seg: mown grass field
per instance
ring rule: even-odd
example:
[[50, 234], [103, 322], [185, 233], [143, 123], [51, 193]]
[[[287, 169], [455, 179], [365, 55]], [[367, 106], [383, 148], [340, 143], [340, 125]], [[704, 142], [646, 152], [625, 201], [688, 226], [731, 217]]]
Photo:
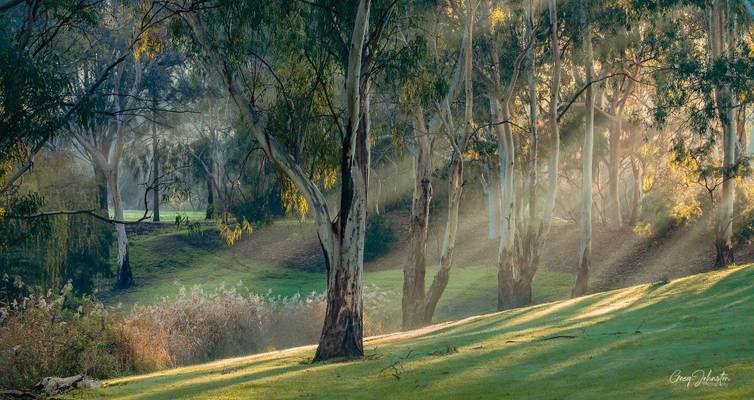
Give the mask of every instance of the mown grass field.
[[474, 317], [455, 323], [442, 324], [421, 330], [366, 340], [366, 358], [358, 361], [322, 364], [310, 364], [315, 348], [310, 346], [106, 381], [103, 389], [80, 392], [71, 397], [81, 399], [251, 399], [318, 398], [380, 399], [401, 398], [588, 399], [624, 398], [647, 399], [691, 398], [704, 399], [741, 399], [754, 397], [754, 286], [754, 266], [749, 265], [675, 280], [663, 285], [648, 284], [520, 309]]
[[[205, 211], [189, 211], [167, 210], [161, 210], [160, 215], [161, 223], [174, 223], [177, 215], [184, 217], [188, 217], [190, 221], [202, 221], [205, 217]], [[135, 221], [141, 219], [144, 215], [144, 210], [124, 210], [124, 221]], [[146, 222], [151, 222], [153, 213], [150, 210], [147, 214], [149, 218]], [[114, 212], [111, 208], [109, 216], [114, 217]]]
[[[133, 304], [152, 304], [165, 297], [172, 298], [178, 294], [181, 287], [189, 288], [199, 286], [206, 291], [211, 291], [222, 285], [236, 288], [243, 293], [250, 291], [287, 297], [297, 293], [304, 294], [325, 289], [326, 279], [324, 272], [312, 272], [288, 268], [275, 263], [261, 263], [246, 259], [233, 247], [229, 247], [219, 240], [200, 239], [194, 245], [186, 230], [167, 228], [159, 231], [133, 237], [130, 241], [130, 256], [137, 287], [120, 292], [116, 295], [105, 293], [100, 298], [108, 305], [121, 304], [123, 310], [128, 311]], [[492, 265], [459, 267], [452, 270], [449, 284], [437, 308], [436, 320], [454, 319], [474, 314], [494, 311], [496, 304], [496, 269]], [[534, 301], [541, 302], [564, 298], [568, 295], [573, 278], [571, 274], [549, 271], [542, 267], [534, 280]], [[399, 265], [392, 269], [365, 272], [364, 283], [368, 290], [381, 290], [395, 300], [393, 307], [399, 307], [403, 276]], [[433, 275], [434, 271], [430, 268], [428, 279]], [[210, 239], [214, 233], [206, 232]]]

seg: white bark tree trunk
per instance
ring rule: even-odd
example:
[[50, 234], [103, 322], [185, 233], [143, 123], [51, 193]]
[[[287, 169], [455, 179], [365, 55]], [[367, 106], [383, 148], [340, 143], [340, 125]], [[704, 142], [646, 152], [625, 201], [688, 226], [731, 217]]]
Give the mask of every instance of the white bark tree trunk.
[[608, 187], [608, 195], [606, 204], [608, 224], [611, 229], [617, 230], [621, 228], [623, 224], [621, 210], [619, 191], [619, 181], [620, 161], [621, 157], [620, 152], [620, 138], [622, 130], [622, 117], [617, 111], [617, 107], [611, 107], [615, 120], [610, 122], [609, 136]]
[[[129, 243], [124, 224], [116, 224], [117, 252], [117, 275], [115, 285], [115, 289], [123, 289], [131, 287], [135, 284], [130, 264], [129, 255]], [[115, 220], [124, 221], [124, 213], [118, 181], [118, 168], [114, 166], [108, 170], [108, 185], [112, 194], [115, 216]]]
[[[734, 95], [729, 84], [722, 84], [715, 87], [715, 98], [719, 117], [723, 130], [723, 162], [724, 172], [721, 197], [718, 207], [718, 214], [716, 226], [716, 238], [715, 243], [716, 251], [715, 268], [722, 268], [734, 262], [732, 240], [734, 201], [734, 179], [732, 169], [735, 164], [736, 146], [737, 120]], [[733, 8], [730, 0], [712, 2], [711, 16], [710, 20], [711, 52], [713, 61], [723, 60], [727, 56], [732, 56], [736, 41], [735, 23], [729, 20]]]
[[153, 222], [160, 222], [160, 201], [159, 174], [159, 149], [156, 118], [156, 109], [157, 103], [156, 98], [153, 98], [152, 117], [153, 118], [152, 125], [152, 152], [153, 156], [152, 160], [153, 178], [152, 186], [153, 194]]
[[581, 13], [582, 34], [584, 51], [584, 61], [586, 74], [585, 127], [584, 139], [582, 149], [582, 200], [581, 225], [578, 272], [572, 293], [573, 297], [584, 295], [587, 291], [588, 285], [588, 278], [591, 261], [592, 211], [592, 180], [593, 158], [594, 122], [594, 96], [592, 85], [594, 73], [593, 68], [593, 59], [591, 27], [588, 15], [589, 11], [582, 8]]
[[551, 155], [548, 164], [547, 198], [542, 223], [542, 227], [540, 236], [541, 242], [539, 246], [542, 249], [549, 235], [553, 214], [555, 208], [557, 195], [557, 186], [559, 171], [560, 135], [558, 121], [559, 96], [560, 90], [561, 68], [560, 49], [558, 31], [557, 0], [548, 0], [549, 13], [551, 24], [551, 48], [552, 66], [550, 90], [550, 109], [551, 151]]

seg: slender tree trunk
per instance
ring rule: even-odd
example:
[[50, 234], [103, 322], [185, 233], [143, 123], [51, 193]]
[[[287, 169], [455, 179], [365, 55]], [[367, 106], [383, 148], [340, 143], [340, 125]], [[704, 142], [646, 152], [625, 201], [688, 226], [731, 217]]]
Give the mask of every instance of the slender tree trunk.
[[220, 162], [218, 160], [218, 154], [213, 155], [211, 171], [214, 190], [214, 199], [215, 215], [221, 219], [225, 223], [227, 223], [227, 206], [226, 199], [223, 192], [222, 185], [223, 181]]
[[423, 319], [423, 324], [430, 324], [438, 302], [449, 280], [449, 276], [452, 265], [452, 258], [454, 250], [457, 232], [459, 216], [459, 211], [462, 193], [463, 169], [463, 164], [462, 155], [455, 154], [450, 165], [448, 214], [446, 224], [440, 255], [440, 266], [434, 277], [431, 285], [427, 293], [426, 302]]
[[[513, 250], [516, 222], [515, 169], [515, 149], [509, 121], [510, 117], [509, 106], [520, 71], [521, 63], [524, 59], [519, 56], [514, 63], [513, 72], [504, 93], [500, 95], [503, 89], [499, 59], [496, 48], [492, 46], [491, 53], [494, 85], [489, 96], [490, 113], [498, 143], [499, 171], [498, 181], [500, 196], [500, 207], [498, 215], [499, 227], [499, 234], [497, 267], [498, 293], [498, 310], [515, 307], [516, 301], [513, 300], [515, 273], [513, 262]], [[488, 11], [492, 9], [492, 5], [490, 1], [485, 2]]]
[[[552, 37], [553, 67], [551, 81], [551, 103], [552, 153], [548, 163], [548, 176], [545, 201], [540, 204], [538, 192], [539, 151], [538, 104], [536, 88], [536, 55], [534, 51], [534, 45], [530, 45], [526, 55], [528, 63], [529, 135], [527, 150], [527, 170], [518, 172], [520, 185], [516, 185], [515, 172], [513, 165], [515, 143], [509, 125], [498, 131], [503, 137], [499, 151], [502, 160], [508, 167], [501, 166], [501, 178], [507, 182], [500, 189], [506, 199], [503, 203], [501, 230], [505, 232], [501, 237], [498, 263], [498, 309], [505, 309], [521, 307], [530, 304], [532, 300], [532, 283], [538, 267], [539, 259], [548, 235], [555, 202], [559, 156], [559, 133], [557, 125], [557, 103], [560, 75], [560, 55], [557, 30], [557, 10], [555, 2], [550, 2], [548, 6], [552, 23]], [[527, 40], [535, 41], [533, 4], [530, 0], [527, 17]], [[501, 104], [495, 105], [497, 119], [505, 121], [509, 118], [508, 98]]]
[[632, 178], [633, 182], [632, 187], [632, 202], [630, 214], [630, 225], [634, 226], [637, 224], [641, 214], [643, 191], [643, 186], [642, 167], [640, 162], [635, 155], [631, 162], [632, 172]]
[[215, 209], [214, 200], [214, 187], [211, 175], [208, 174], [206, 181], [207, 187], [207, 205], [205, 217], [206, 220], [210, 220], [215, 217], [214, 213]]
[[[617, 120], [610, 122], [609, 138], [608, 187], [607, 209], [608, 225], [611, 229], [617, 230], [623, 226], [619, 194], [620, 150], [620, 139], [622, 128], [622, 121], [621, 116], [615, 111], [613, 114]], [[617, 108], [613, 107], [614, 112]]]
[[749, 139], [746, 131], [747, 113], [747, 104], [743, 104], [740, 106], [740, 110], [738, 114], [737, 127], [737, 134], [739, 146], [738, 145], [737, 159], [743, 159], [748, 157], [748, 141]]
[[[486, 198], [487, 204], [487, 216], [488, 238], [490, 240], [495, 240], [498, 236], [497, 230], [498, 228], [498, 211], [500, 207], [499, 200], [499, 190], [495, 190], [499, 187], [496, 183], [492, 173], [486, 173], [482, 175], [482, 188]], [[489, 166], [485, 166], [485, 171], [489, 170]]]
[[518, 302], [514, 297], [514, 289], [515, 274], [513, 262], [513, 248], [515, 232], [515, 208], [516, 204], [514, 178], [514, 167], [515, 153], [511, 130], [509, 124], [500, 124], [501, 120], [506, 122], [509, 118], [508, 103], [493, 100], [493, 113], [496, 123], [496, 130], [498, 137], [498, 153], [499, 157], [501, 202], [500, 223], [501, 227], [498, 254], [498, 309], [501, 310], [518, 307]]
[[[527, 305], [531, 302], [531, 284], [538, 265], [539, 253], [540, 214], [538, 208], [537, 195], [538, 175], [538, 153], [539, 131], [537, 125], [537, 114], [538, 106], [536, 88], [536, 61], [533, 43], [529, 48], [527, 56], [528, 64], [529, 128], [529, 139], [527, 151], [527, 176], [525, 182], [522, 175], [522, 198], [527, 200], [520, 202], [521, 211], [527, 210], [529, 214], [518, 219], [520, 240], [513, 267], [512, 297], [509, 301], [508, 307], [519, 307]], [[530, 0], [527, 17], [527, 36], [534, 42], [533, 1]]]
[[[129, 255], [129, 243], [124, 224], [116, 224], [117, 252], [117, 274], [116, 281], [113, 288], [117, 290], [133, 287], [135, 285], [130, 264]], [[118, 184], [118, 173], [115, 168], [111, 168], [108, 174], [108, 182], [112, 194], [116, 220], [124, 220], [124, 212], [122, 204], [121, 195]]]
[[429, 210], [432, 194], [432, 157], [433, 139], [429, 136], [425, 122], [422, 108], [418, 106], [413, 109], [416, 144], [415, 167], [415, 181], [409, 232], [409, 242], [408, 259], [404, 267], [403, 295], [402, 300], [402, 323], [403, 329], [410, 329], [422, 326], [424, 319], [426, 258], [429, 218]]
[[107, 176], [103, 169], [99, 167], [96, 162], [92, 162], [93, 167], [94, 171], [97, 191], [97, 203], [98, 207], [102, 214], [106, 216], [109, 214], [108, 199], [108, 181]]
[[153, 179], [152, 187], [153, 193], [153, 222], [160, 222], [160, 199], [159, 176], [159, 151], [158, 144], [157, 125], [155, 121], [156, 115], [155, 108], [156, 110], [156, 98], [153, 98], [152, 111], [152, 149], [153, 155], [152, 159]]
[[586, 74], [585, 127], [585, 132], [582, 150], [582, 198], [581, 231], [579, 254], [579, 262], [577, 276], [572, 292], [573, 297], [584, 295], [587, 291], [588, 285], [588, 278], [591, 261], [592, 205], [592, 179], [593, 157], [594, 121], [594, 97], [591, 83], [593, 79], [593, 56], [590, 24], [586, 9], [582, 5], [581, 16], [583, 33], [584, 59]]
[[380, 178], [381, 179], [377, 179], [377, 191], [375, 201], [375, 212], [376, 216], [381, 214], [380, 209], [380, 202], [382, 194], [382, 179]]
[[561, 69], [560, 51], [558, 31], [558, 21], [557, 0], [548, 0], [548, 5], [551, 24], [551, 48], [552, 66], [550, 90], [550, 116], [551, 146], [551, 154], [548, 165], [547, 198], [540, 230], [540, 235], [539, 252], [543, 251], [545, 243], [549, 235], [554, 210], [556, 202], [559, 170], [560, 137], [557, 117], [558, 116]]

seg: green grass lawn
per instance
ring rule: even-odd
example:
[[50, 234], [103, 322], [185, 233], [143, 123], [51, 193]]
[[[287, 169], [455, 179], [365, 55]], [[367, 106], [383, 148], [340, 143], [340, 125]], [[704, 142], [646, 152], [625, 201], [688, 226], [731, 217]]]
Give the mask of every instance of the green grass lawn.
[[182, 287], [200, 286], [207, 291], [211, 291], [221, 285], [234, 286], [241, 282], [242, 292], [246, 289], [261, 293], [271, 292], [276, 295], [289, 296], [299, 292], [304, 293], [322, 289], [325, 282], [319, 282], [321, 274], [291, 270], [280, 266], [251, 263], [240, 258], [233, 249], [216, 239], [208, 246], [196, 246], [186, 242], [188, 239], [186, 231], [168, 230], [135, 237], [130, 242], [130, 257], [137, 287], [119, 292], [117, 295], [107, 294], [102, 299], [106, 304], [113, 305], [120, 303], [125, 309], [136, 303], [143, 304], [152, 304], [163, 298], [174, 298]]
[[[676, 280], [664, 285], [643, 285], [520, 309], [474, 317], [455, 323], [441, 324], [428, 329], [366, 340], [366, 359], [351, 362], [310, 364], [315, 348], [310, 346], [105, 381], [102, 389], [81, 392], [72, 396], [83, 399], [279, 399], [287, 398], [358, 399], [428, 398], [467, 399], [483, 398], [510, 399], [667, 399], [671, 398], [736, 399], [754, 398], [754, 286], [754, 267], [750, 265]], [[714, 386], [714, 380], [701, 384], [701, 372], [717, 378], [726, 373], [725, 386]], [[687, 382], [677, 377], [696, 376]]]
[[[160, 218], [162, 223], [174, 223], [176, 215], [180, 215], [183, 217], [188, 217], [190, 221], [202, 221], [205, 217], [205, 211], [188, 211], [166, 210], [160, 210]], [[124, 210], [124, 221], [136, 221], [144, 216], [144, 210]], [[151, 222], [153, 214], [151, 210], [147, 214], [149, 218], [146, 222]], [[114, 217], [114, 211], [110, 208], [110, 216]]]
[[[309, 272], [291, 269], [278, 265], [257, 263], [240, 257], [235, 249], [217, 241], [201, 246], [192, 245], [185, 230], [168, 229], [131, 238], [130, 258], [138, 287], [120, 292], [116, 295], [105, 293], [101, 297], [104, 303], [110, 305], [121, 304], [124, 310], [129, 310], [133, 304], [152, 304], [164, 297], [175, 297], [181, 287], [201, 286], [205, 291], [212, 291], [220, 285], [240, 287], [242, 293], [247, 289], [259, 293], [287, 296], [325, 290], [326, 278], [324, 272]], [[447, 288], [437, 308], [436, 320], [454, 319], [474, 314], [494, 311], [496, 306], [496, 269], [492, 266], [471, 266], [454, 268]], [[535, 278], [533, 290], [535, 302], [541, 302], [564, 298], [568, 295], [573, 279], [570, 274], [549, 271], [541, 267]], [[368, 290], [375, 288], [388, 293], [395, 301], [393, 307], [399, 307], [403, 276], [399, 268], [364, 273], [364, 283]], [[428, 272], [428, 282], [434, 272], [431, 268]]]

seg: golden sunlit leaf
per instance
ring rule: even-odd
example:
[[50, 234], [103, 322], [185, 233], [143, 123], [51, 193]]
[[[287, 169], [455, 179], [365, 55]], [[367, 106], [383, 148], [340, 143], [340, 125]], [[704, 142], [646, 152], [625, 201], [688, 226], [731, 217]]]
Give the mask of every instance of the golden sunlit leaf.
[[671, 211], [671, 216], [673, 220], [680, 224], [685, 224], [698, 218], [703, 214], [700, 203], [695, 199], [691, 199], [688, 203], [684, 202], [679, 203], [674, 206]]
[[491, 11], [489, 17], [491, 26], [494, 28], [501, 24], [502, 24], [506, 17], [505, 13], [504, 13], [502, 9], [503, 8], [497, 7]]

